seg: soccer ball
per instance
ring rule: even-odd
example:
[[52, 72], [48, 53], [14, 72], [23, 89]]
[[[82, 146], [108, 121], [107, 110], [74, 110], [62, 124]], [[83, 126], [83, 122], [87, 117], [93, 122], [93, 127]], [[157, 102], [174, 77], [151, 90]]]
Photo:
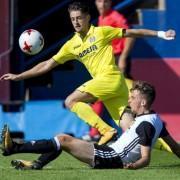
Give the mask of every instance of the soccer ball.
[[34, 55], [40, 52], [42, 49], [44, 45], [44, 39], [40, 32], [36, 30], [32, 29], [27, 29], [29, 30], [26, 30], [20, 35], [19, 40], [19, 45], [21, 50], [25, 53], [30, 55]]

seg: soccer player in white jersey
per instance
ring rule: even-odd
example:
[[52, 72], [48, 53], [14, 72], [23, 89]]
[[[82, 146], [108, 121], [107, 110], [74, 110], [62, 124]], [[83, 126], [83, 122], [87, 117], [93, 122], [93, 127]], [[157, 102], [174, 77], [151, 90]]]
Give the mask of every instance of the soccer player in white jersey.
[[[23, 169], [40, 169], [48, 163], [60, 155], [61, 151], [65, 151], [81, 161], [88, 164], [92, 167], [101, 169], [106, 168], [120, 168], [135, 169], [142, 168], [146, 166], [150, 163], [151, 151], [152, 147], [159, 136], [164, 139], [166, 143], [170, 146], [173, 152], [180, 158], [180, 147], [173, 139], [168, 133], [159, 116], [155, 112], [151, 110], [151, 106], [155, 98], [155, 91], [154, 87], [145, 82], [140, 81], [136, 82], [131, 90], [131, 94], [129, 98], [129, 105], [133, 113], [136, 114], [135, 122], [124, 132], [120, 138], [109, 146], [105, 145], [100, 145], [91, 143], [81, 140], [75, 138], [68, 135], [58, 135], [52, 139], [48, 140], [43, 140], [31, 141], [20, 144], [12, 140], [10, 136], [9, 130], [7, 126], [4, 127], [2, 134], [2, 149], [4, 155], [9, 155], [17, 153], [41, 153], [40, 157], [36, 161], [14, 160], [13, 159], [12, 163], [16, 168]], [[122, 118], [126, 113], [130, 113], [132, 112], [126, 111], [122, 114]]]
[[69, 13], [72, 24], [76, 32], [73, 37], [64, 44], [56, 55], [47, 60], [40, 63], [28, 70], [19, 74], [8, 73], [1, 76], [0, 80], [9, 80], [18, 81], [38, 76], [46, 73], [60, 64], [62, 64], [70, 60], [75, 59], [83, 63], [91, 75], [92, 79], [83, 84], [68, 96], [65, 101], [65, 106], [83, 120], [91, 126], [97, 128], [101, 135], [101, 137], [98, 143], [99, 145], [107, 143], [110, 140], [117, 134], [117, 130], [106, 123], [95, 113], [88, 103], [91, 103], [100, 100], [104, 103], [113, 120], [117, 123], [119, 122], [119, 117], [127, 105], [128, 97], [128, 89], [122, 73], [120, 73], [115, 61], [111, 44], [112, 40], [117, 38], [132, 37], [158, 37], [167, 40], [173, 40], [176, 34], [174, 30], [162, 31], [157, 31], [145, 29], [128, 29], [108, 27], [95, 27], [90, 24], [90, 15], [88, 6], [81, 2], [73, 2], [69, 7]]

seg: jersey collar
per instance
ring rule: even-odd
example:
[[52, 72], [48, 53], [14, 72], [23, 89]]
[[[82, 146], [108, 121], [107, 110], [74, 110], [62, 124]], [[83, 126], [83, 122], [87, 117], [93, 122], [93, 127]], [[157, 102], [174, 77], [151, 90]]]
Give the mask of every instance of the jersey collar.
[[[86, 37], [94, 32], [94, 26], [92, 25], [90, 25], [89, 31], [87, 33], [85, 37]], [[77, 32], [74, 33], [80, 37], [80, 34]]]
[[136, 117], [140, 117], [140, 116], [152, 114], [156, 114], [156, 112], [152, 110], [150, 112], [146, 113], [141, 113], [143, 114], [136, 115]]
[[93, 33], [94, 29], [94, 27], [95, 26], [91, 25], [89, 30], [87, 34], [87, 36]]

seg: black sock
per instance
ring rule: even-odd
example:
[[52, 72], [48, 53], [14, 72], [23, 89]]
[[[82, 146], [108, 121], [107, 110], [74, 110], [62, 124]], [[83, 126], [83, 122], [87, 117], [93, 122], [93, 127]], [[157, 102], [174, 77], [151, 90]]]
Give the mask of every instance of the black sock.
[[36, 162], [40, 165], [41, 168], [47, 164], [55, 159], [61, 154], [62, 150], [61, 149], [59, 150], [54, 151], [47, 153], [45, 153], [40, 156]]
[[52, 139], [48, 140], [43, 140], [31, 141], [20, 144], [18, 143], [14, 143], [13, 152], [14, 153], [48, 153], [53, 151], [57, 151], [57, 146], [54, 140], [55, 139]]

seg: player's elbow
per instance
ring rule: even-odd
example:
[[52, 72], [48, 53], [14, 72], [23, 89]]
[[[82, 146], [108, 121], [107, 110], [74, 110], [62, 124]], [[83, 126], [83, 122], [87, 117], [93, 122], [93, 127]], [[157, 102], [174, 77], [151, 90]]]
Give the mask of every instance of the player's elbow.
[[43, 65], [44, 71], [48, 72], [49, 71], [53, 68], [53, 67], [50, 62], [50, 60], [46, 60], [48, 61], [44, 61]]
[[144, 167], [149, 166], [150, 162], [150, 159], [146, 161], [145, 165], [146, 166]]
[[145, 167], [149, 166], [150, 162], [150, 158], [148, 157], [144, 159], [144, 167]]
[[139, 168], [143, 168], [149, 166], [150, 162], [150, 158], [148, 157], [143, 157], [141, 163], [141, 164]]
[[49, 71], [58, 65], [53, 59], [49, 59], [49, 60], [44, 61], [39, 64], [39, 70], [43, 72], [44, 73]]

